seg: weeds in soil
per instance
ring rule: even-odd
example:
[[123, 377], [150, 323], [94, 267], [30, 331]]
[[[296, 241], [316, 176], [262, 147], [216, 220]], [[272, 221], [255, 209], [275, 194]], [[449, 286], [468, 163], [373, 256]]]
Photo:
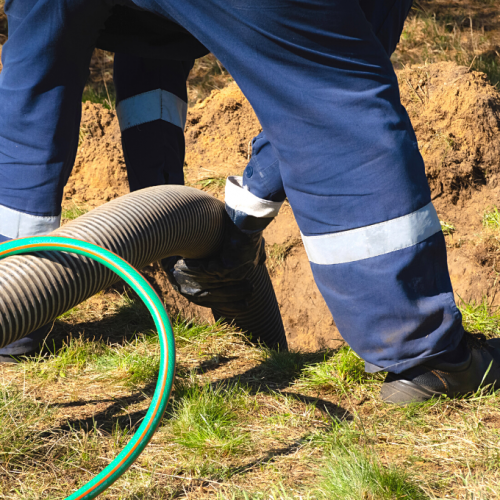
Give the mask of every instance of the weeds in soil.
[[203, 189], [209, 191], [217, 191], [224, 188], [226, 182], [226, 178], [220, 177], [209, 177], [198, 180], [195, 185], [199, 186]]
[[455, 231], [455, 226], [444, 221], [440, 221], [442, 231], [445, 236], [452, 235]]
[[81, 124], [80, 126], [79, 133], [79, 137], [78, 146], [80, 147], [83, 142], [85, 138], [89, 133], [89, 131], [86, 125], [85, 124]]
[[484, 227], [492, 229], [500, 229], [500, 213], [495, 205], [491, 210], [484, 212], [482, 222]]
[[300, 243], [299, 239], [292, 238], [288, 241], [282, 244], [273, 244], [267, 251], [269, 262], [268, 266], [272, 271], [276, 268], [284, 265], [286, 259], [289, 255], [292, 250], [296, 245]]

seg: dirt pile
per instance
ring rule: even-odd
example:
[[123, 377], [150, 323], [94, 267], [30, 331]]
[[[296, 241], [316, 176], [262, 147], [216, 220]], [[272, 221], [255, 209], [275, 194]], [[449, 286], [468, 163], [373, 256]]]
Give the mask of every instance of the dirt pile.
[[473, 191], [487, 184], [494, 186], [498, 181], [500, 169], [500, 93], [488, 83], [484, 73], [470, 72], [465, 68], [448, 62], [409, 68], [398, 73], [402, 102], [408, 111], [419, 141], [419, 146], [425, 162], [427, 175], [432, 190], [433, 198], [444, 196], [455, 204], [461, 199], [469, 199]]
[[86, 204], [90, 206], [96, 206], [125, 194], [129, 191], [125, 164], [122, 151], [120, 131], [116, 114], [100, 105], [87, 102], [83, 106], [79, 148], [73, 171], [65, 190], [65, 200], [70, 200], [77, 204]]
[[221, 91], [215, 91], [205, 100], [196, 104], [189, 112], [186, 131], [186, 144], [187, 148], [186, 163], [187, 169], [193, 173], [200, 168], [202, 172], [213, 172], [220, 176], [232, 175], [243, 170], [248, 160], [249, 148], [249, 143], [254, 136], [261, 132], [262, 128], [252, 108], [236, 84], [233, 83]]

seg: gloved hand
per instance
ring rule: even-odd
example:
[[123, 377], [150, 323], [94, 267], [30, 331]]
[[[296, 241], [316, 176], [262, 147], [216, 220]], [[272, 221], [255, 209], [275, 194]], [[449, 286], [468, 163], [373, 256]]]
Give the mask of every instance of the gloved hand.
[[184, 259], [177, 257], [170, 257], [162, 260], [162, 265], [173, 288], [190, 301], [198, 305], [215, 309], [233, 307], [236, 311], [247, 308], [253, 289], [248, 277], [257, 265], [264, 264], [266, 257], [262, 231], [251, 234], [243, 233], [226, 215], [224, 241], [220, 254], [212, 258], [204, 259]]

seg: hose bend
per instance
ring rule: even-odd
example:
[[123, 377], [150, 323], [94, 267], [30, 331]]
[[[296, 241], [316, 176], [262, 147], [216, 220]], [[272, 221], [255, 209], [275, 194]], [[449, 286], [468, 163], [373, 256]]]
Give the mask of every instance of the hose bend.
[[[98, 245], [118, 255], [137, 269], [169, 256], [178, 255], [187, 258], [203, 258], [215, 254], [222, 245], [225, 207], [223, 203], [200, 190], [181, 186], [157, 186], [126, 195], [93, 210], [53, 232], [50, 236], [75, 238]], [[17, 255], [0, 261], [0, 348], [24, 337], [120, 279], [110, 269], [82, 255], [56, 252], [42, 252], [35, 255]], [[254, 294], [247, 309], [231, 316], [223, 310], [213, 311], [216, 318], [223, 317], [240, 329], [251, 334], [254, 341], [259, 341], [271, 347], [287, 348], [286, 338], [275, 294], [266, 267], [258, 266], [250, 277], [254, 287]]]

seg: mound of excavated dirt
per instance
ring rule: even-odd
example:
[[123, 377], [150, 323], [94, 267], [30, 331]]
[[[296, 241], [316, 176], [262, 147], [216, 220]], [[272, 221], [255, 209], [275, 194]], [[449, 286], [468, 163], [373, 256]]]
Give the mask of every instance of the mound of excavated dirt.
[[88, 102], [83, 105], [80, 135], [80, 143], [74, 168], [65, 190], [65, 199], [80, 204], [84, 203], [92, 206], [96, 206], [129, 192], [126, 169], [121, 146], [121, 136], [116, 114], [100, 105]]
[[191, 172], [201, 169], [209, 174], [212, 170], [219, 176], [233, 175], [237, 172], [241, 172], [248, 162], [249, 144], [252, 138], [261, 132], [262, 128], [252, 108], [237, 85], [234, 83], [220, 91], [214, 91], [208, 98], [194, 106], [189, 112], [186, 131], [186, 142], [187, 152], [185, 164]]
[[[398, 74], [402, 98], [415, 127], [437, 209], [441, 218], [455, 225], [456, 234], [447, 237], [450, 272], [456, 293], [465, 300], [480, 300], [484, 293], [494, 297], [496, 256], [491, 257], [487, 235], [480, 236], [482, 210], [496, 202], [500, 188], [497, 184], [500, 168], [500, 94], [488, 84], [484, 76], [448, 62], [404, 70]], [[291, 346], [308, 349], [338, 345], [339, 334], [324, 301], [316, 287], [291, 209], [286, 203], [280, 214], [265, 232], [268, 252], [268, 263]], [[255, 114], [235, 83], [220, 91], [216, 91], [189, 111], [186, 132], [187, 149], [185, 166], [187, 181], [192, 184], [201, 178], [218, 178], [241, 173], [247, 163], [249, 142], [261, 129]], [[121, 149], [119, 129], [115, 113], [100, 106], [86, 103], [83, 108], [81, 142], [74, 171], [65, 193], [66, 199], [97, 205], [127, 192], [126, 172]], [[146, 273], [163, 294], [172, 315], [180, 313], [187, 317], [200, 316], [207, 318], [207, 310], [192, 306], [173, 292], [159, 269], [152, 266]]]
[[472, 191], [487, 184], [494, 185], [498, 182], [500, 167], [500, 93], [490, 85], [483, 73], [470, 72], [464, 67], [449, 62], [409, 68], [398, 73], [402, 102], [409, 114], [417, 135], [420, 149], [426, 165], [427, 176], [432, 190], [433, 198], [441, 196], [448, 198], [454, 205], [460, 199], [469, 199]]

